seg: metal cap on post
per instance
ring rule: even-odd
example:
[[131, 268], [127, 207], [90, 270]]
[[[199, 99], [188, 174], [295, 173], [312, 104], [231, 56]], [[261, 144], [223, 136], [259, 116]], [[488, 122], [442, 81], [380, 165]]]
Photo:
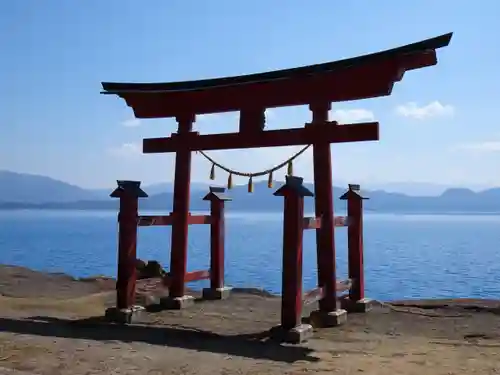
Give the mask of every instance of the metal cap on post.
[[223, 187], [215, 187], [211, 186], [210, 188], [209, 186], [209, 193], [202, 199], [206, 201], [211, 201], [215, 200], [220, 201], [230, 201], [233, 199], [226, 194], [226, 189]]
[[140, 181], [122, 180], [117, 180], [118, 187], [110, 194], [110, 197], [115, 198], [120, 198], [125, 192], [129, 193], [133, 196], [140, 198], [145, 198], [149, 195], [140, 188], [141, 183]]
[[345, 200], [347, 200], [351, 198], [355, 198], [363, 200], [368, 200], [369, 198], [365, 195], [362, 192], [359, 184], [350, 184], [348, 185], [349, 189], [338, 199]]
[[296, 194], [301, 197], [305, 197], [307, 196], [312, 197], [315, 195], [303, 185], [303, 178], [300, 177], [287, 175], [285, 185], [282, 186], [273, 193], [274, 196], [284, 196], [291, 192]]

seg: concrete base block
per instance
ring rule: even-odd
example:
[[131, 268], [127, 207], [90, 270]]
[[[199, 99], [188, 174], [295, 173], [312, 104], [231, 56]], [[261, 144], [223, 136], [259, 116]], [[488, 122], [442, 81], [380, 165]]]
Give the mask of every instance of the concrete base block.
[[193, 305], [194, 305], [195, 299], [193, 296], [187, 295], [185, 295], [181, 297], [164, 297], [160, 299], [160, 304], [162, 308], [173, 310], [179, 310], [187, 308]]
[[316, 327], [333, 327], [341, 325], [347, 322], [347, 311], [343, 309], [337, 309], [339, 310], [329, 312], [319, 311], [315, 311], [311, 312], [310, 316], [310, 320], [312, 324]]
[[131, 308], [123, 309], [119, 309], [115, 307], [110, 308], [106, 309], [105, 314], [105, 318], [110, 321], [115, 323], [126, 324], [130, 324], [135, 322], [139, 319], [141, 314], [145, 309], [141, 306], [132, 306]]
[[375, 301], [371, 299], [367, 298], [362, 299], [357, 301], [353, 301], [347, 298], [341, 301], [341, 305], [343, 309], [350, 313], [362, 313], [370, 311], [373, 308]]
[[291, 329], [286, 329], [281, 326], [274, 327], [271, 331], [271, 338], [278, 341], [293, 344], [297, 344], [302, 343], [310, 339], [313, 335], [313, 327], [308, 324], [301, 324]]
[[156, 296], [149, 294], [139, 294], [139, 292], [136, 296], [135, 303], [138, 305], [146, 307], [159, 304], [160, 298]]
[[221, 288], [212, 289], [210, 288], [204, 288], [202, 292], [202, 295], [203, 299], [210, 300], [222, 300], [227, 299], [230, 295], [232, 288], [230, 287], [223, 287]]

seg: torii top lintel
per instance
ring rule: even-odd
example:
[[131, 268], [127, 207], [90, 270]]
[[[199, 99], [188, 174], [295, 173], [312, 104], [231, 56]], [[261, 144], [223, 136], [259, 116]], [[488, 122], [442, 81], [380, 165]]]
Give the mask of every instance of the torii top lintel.
[[136, 118], [158, 118], [173, 117], [183, 114], [204, 114], [243, 110], [247, 108], [268, 108], [309, 104], [319, 101], [338, 102], [384, 96], [390, 95], [395, 82], [400, 81], [406, 71], [423, 68], [437, 64], [436, 50], [446, 46], [451, 42], [452, 32], [440, 36], [404, 46], [367, 55], [321, 64], [257, 74], [191, 81], [164, 83], [122, 83], [102, 82], [103, 94], [115, 94], [124, 99], [133, 110]]

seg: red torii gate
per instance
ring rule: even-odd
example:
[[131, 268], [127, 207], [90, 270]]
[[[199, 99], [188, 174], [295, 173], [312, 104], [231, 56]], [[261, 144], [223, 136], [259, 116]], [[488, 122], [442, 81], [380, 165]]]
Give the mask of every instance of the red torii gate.
[[[184, 282], [186, 271], [189, 211], [191, 163], [192, 151], [268, 147], [313, 144], [315, 215], [321, 218], [322, 226], [316, 230], [318, 269], [318, 284], [324, 291], [323, 297], [319, 302], [319, 312], [325, 316], [325, 324], [336, 324], [332, 316], [342, 316], [337, 304], [333, 206], [330, 143], [373, 141], [379, 140], [379, 128], [377, 122], [341, 125], [327, 118], [332, 103], [391, 95], [394, 84], [402, 79], [406, 71], [437, 65], [437, 49], [448, 45], [452, 37], [451, 33], [404, 46], [359, 57], [303, 67], [249, 75], [192, 81], [165, 83], [102, 83], [104, 94], [114, 94], [124, 99], [137, 118], [164, 118], [175, 117], [178, 123], [178, 131], [169, 137], [143, 139], [143, 153], [176, 153], [170, 272], [173, 276], [169, 294], [180, 306], [185, 298]], [[303, 128], [265, 131], [265, 109], [298, 105], [308, 105], [312, 113], [312, 121]], [[224, 134], [202, 135], [192, 130], [196, 115], [228, 112], [240, 111], [239, 132]]]

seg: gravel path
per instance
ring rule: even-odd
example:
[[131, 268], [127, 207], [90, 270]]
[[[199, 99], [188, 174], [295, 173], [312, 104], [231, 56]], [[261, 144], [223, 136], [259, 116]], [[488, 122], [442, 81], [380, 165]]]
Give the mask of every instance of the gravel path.
[[310, 342], [300, 346], [279, 345], [269, 340], [267, 331], [279, 321], [280, 298], [251, 293], [235, 293], [228, 301], [200, 302], [186, 311], [150, 311], [139, 324], [127, 327], [104, 325], [101, 319], [105, 307], [113, 302], [114, 286], [112, 280], [78, 281], [64, 275], [47, 275], [20, 268], [0, 267], [0, 367], [0, 374], [18, 375], [37, 374], [55, 375], [60, 374], [256, 374], [360, 374], [500, 374], [500, 303], [495, 301], [460, 300], [434, 301], [401, 301], [397, 304], [381, 304], [368, 314], [350, 314], [346, 326], [328, 329], [318, 329]]

